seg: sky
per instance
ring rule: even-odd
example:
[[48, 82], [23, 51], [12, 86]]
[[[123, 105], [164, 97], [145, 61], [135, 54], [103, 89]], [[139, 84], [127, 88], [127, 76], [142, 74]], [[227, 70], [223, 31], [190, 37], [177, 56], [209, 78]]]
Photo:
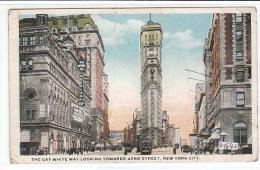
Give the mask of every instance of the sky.
[[[162, 52], [162, 88], [163, 92], [162, 102], [163, 110], [167, 110], [170, 117], [170, 123], [174, 123], [175, 127], [179, 127], [181, 132], [181, 137], [189, 141], [188, 134], [192, 132], [193, 126], [192, 120], [194, 112], [194, 105], [195, 93], [190, 90], [195, 90], [195, 86], [198, 81], [188, 79], [189, 77], [203, 80], [203, 76], [195, 73], [185, 71], [185, 69], [190, 69], [199, 72], [204, 72], [204, 67], [202, 59], [202, 52], [204, 40], [206, 38], [211, 22], [212, 14], [152, 14], [152, 22], [160, 23], [163, 31]], [[123, 129], [127, 124], [131, 122], [133, 113], [136, 108], [140, 108], [140, 78], [139, 41], [139, 37], [141, 26], [145, 24], [149, 19], [149, 14], [140, 14], [136, 15], [132, 14], [112, 14], [104, 15], [91, 15], [99, 30], [105, 46], [105, 71], [109, 77], [109, 124], [111, 130], [119, 129]]]

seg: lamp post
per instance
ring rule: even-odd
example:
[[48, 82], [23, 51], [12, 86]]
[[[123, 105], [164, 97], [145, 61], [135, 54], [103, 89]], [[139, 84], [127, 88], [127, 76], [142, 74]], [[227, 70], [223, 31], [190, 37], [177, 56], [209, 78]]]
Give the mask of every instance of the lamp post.
[[[225, 138], [227, 135], [227, 133], [223, 131], [220, 133], [220, 137], [222, 138], [222, 142], [225, 142]], [[226, 154], [226, 150], [225, 149], [221, 151], [223, 152], [221, 153]]]
[[220, 137], [222, 137], [222, 142], [225, 142], [225, 138], [227, 135], [227, 133], [223, 131], [220, 133]]
[[138, 131], [137, 138], [137, 151], [135, 152], [140, 152], [140, 133]]

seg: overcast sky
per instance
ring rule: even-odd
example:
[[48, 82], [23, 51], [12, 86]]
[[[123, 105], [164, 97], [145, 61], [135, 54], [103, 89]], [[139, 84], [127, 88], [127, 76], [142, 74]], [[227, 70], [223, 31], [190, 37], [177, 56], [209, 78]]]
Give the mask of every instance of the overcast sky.
[[[211, 14], [152, 14], [152, 20], [161, 24], [163, 33], [162, 54], [162, 65], [163, 97], [162, 101], [163, 105], [163, 110], [167, 110], [170, 116], [170, 123], [174, 123], [176, 127], [180, 127], [182, 138], [188, 139], [188, 133], [190, 133], [193, 127], [192, 123], [192, 119], [194, 111], [194, 92], [190, 92], [195, 88], [196, 81], [187, 79], [190, 77], [199, 79], [203, 79], [203, 76], [188, 72], [184, 70], [185, 68], [201, 72], [205, 71], [202, 60], [202, 54], [203, 42], [207, 35], [211, 21]], [[109, 77], [110, 88], [109, 105], [109, 115], [110, 129], [123, 129], [132, 118], [132, 114], [137, 107], [140, 107], [140, 72], [139, 49], [139, 35], [141, 26], [145, 24], [149, 19], [149, 14], [145, 15], [121, 15], [94, 15], [92, 17], [99, 29], [105, 46], [105, 70]]]

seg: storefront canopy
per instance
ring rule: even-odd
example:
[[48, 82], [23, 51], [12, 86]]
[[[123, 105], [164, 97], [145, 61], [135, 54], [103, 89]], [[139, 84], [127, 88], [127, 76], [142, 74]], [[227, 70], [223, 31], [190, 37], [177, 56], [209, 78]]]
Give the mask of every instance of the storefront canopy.
[[214, 140], [219, 140], [220, 138], [220, 134], [217, 134], [215, 133], [211, 135], [211, 136], [207, 139], [211, 141]]

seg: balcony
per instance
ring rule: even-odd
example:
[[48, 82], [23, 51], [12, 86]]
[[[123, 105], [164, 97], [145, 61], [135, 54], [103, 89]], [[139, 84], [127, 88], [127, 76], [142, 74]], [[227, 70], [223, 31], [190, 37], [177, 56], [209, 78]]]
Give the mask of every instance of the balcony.
[[19, 49], [20, 52], [33, 52], [37, 51], [50, 50], [44, 45], [29, 45], [25, 46], [20, 46]]

